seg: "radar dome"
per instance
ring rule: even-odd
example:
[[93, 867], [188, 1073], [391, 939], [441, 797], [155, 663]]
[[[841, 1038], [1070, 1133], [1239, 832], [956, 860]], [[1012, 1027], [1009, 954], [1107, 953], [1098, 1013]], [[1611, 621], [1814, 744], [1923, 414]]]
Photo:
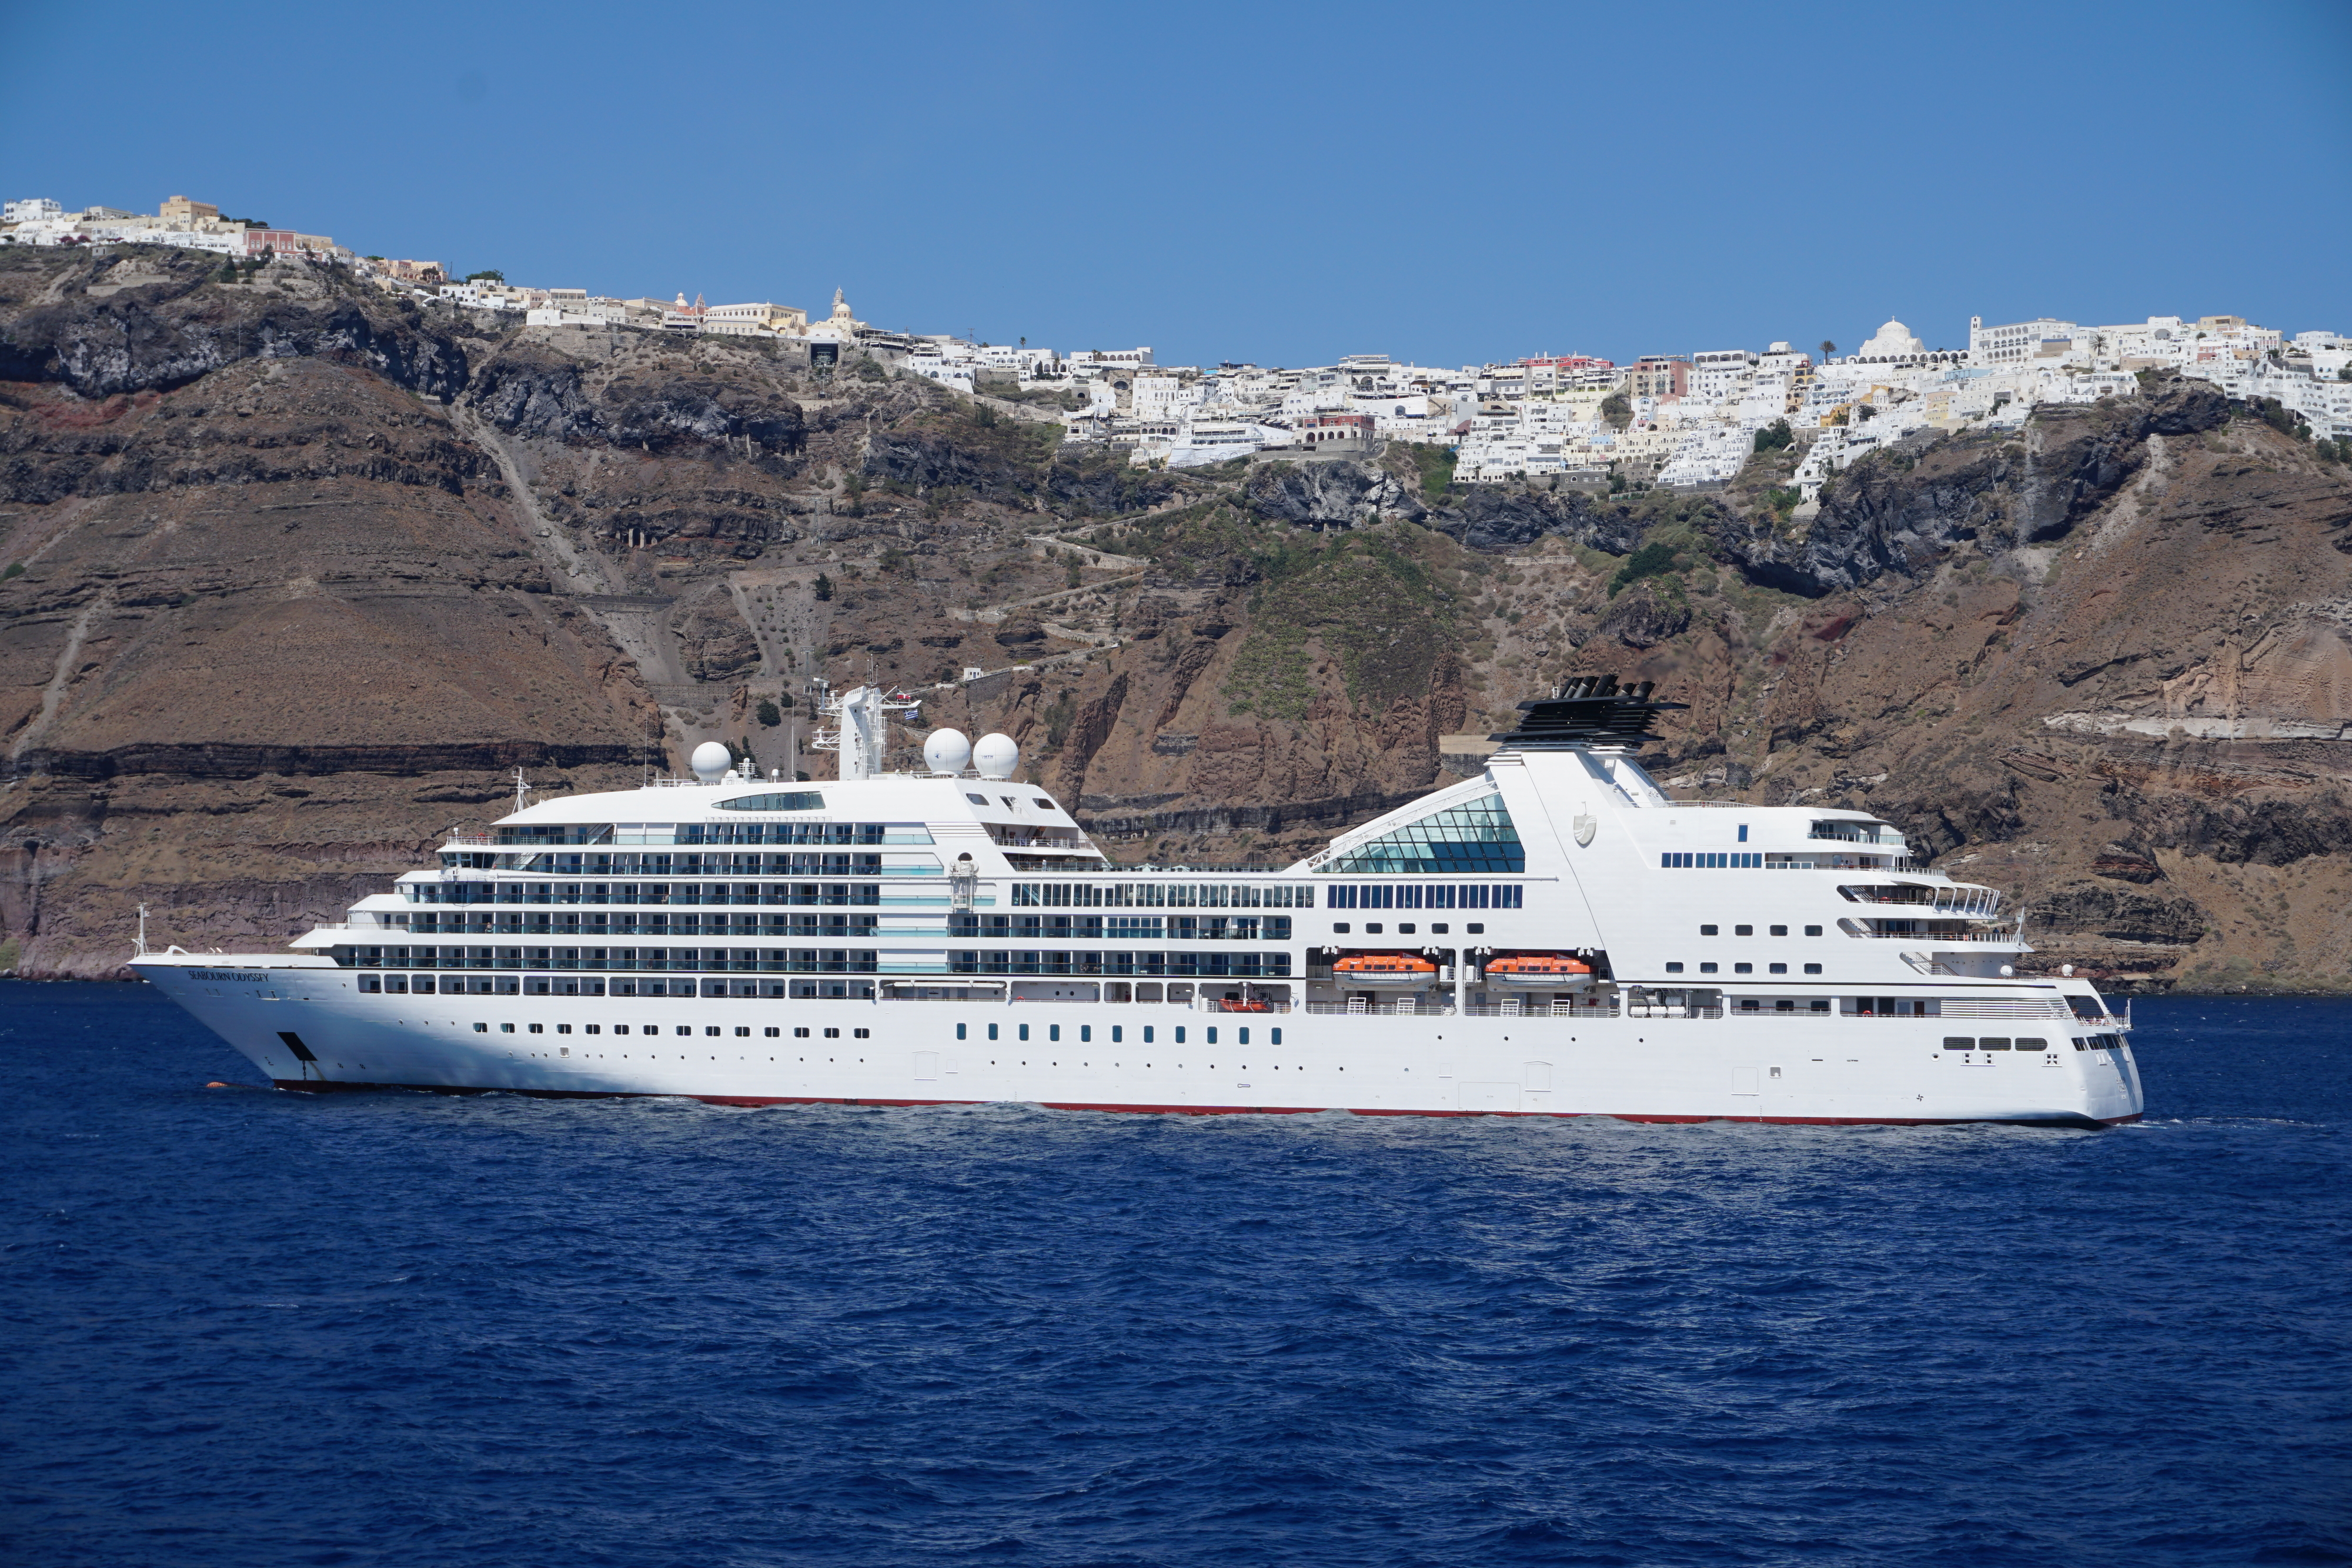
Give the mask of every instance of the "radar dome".
[[924, 756], [928, 765], [934, 773], [959, 774], [972, 756], [972, 745], [960, 730], [946, 728], [933, 733], [924, 744]]
[[1010, 779], [1020, 761], [1019, 747], [1011, 737], [1001, 733], [992, 733], [983, 737], [973, 749], [972, 761], [982, 778], [992, 779]]
[[689, 767], [698, 779], [707, 784], [718, 783], [732, 765], [733, 758], [726, 746], [718, 742], [704, 742], [694, 750], [689, 758]]

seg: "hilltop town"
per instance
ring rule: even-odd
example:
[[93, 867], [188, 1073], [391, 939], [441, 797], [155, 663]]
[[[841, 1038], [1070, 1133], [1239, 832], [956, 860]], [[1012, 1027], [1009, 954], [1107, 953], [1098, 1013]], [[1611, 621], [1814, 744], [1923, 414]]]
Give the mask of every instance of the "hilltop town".
[[1850, 353], [1825, 340], [1815, 353], [1789, 344], [1643, 355], [1627, 365], [1591, 356], [1548, 354], [1451, 369], [1395, 362], [1387, 354], [1351, 354], [1327, 367], [1159, 366], [1150, 348], [1072, 351], [879, 329], [857, 319], [839, 289], [825, 317], [776, 303], [609, 298], [577, 287], [523, 287], [488, 271], [454, 279], [438, 262], [360, 255], [323, 235], [222, 216], [217, 206], [173, 194], [152, 216], [100, 205], [70, 212], [48, 198], [11, 201], [0, 212], [0, 244], [47, 246], [163, 245], [220, 254], [229, 265], [278, 261], [345, 267], [389, 293], [446, 308], [519, 315], [528, 327], [740, 337], [789, 345], [817, 368], [854, 356], [973, 395], [1006, 399], [1060, 423], [1066, 444], [1118, 451], [1136, 467], [1198, 468], [1267, 452], [1325, 458], [1368, 456], [1390, 440], [1447, 451], [1457, 485], [1533, 480], [1599, 492], [1723, 489], [1758, 452], [1792, 447], [1799, 455], [1787, 489], [1794, 507], [1809, 513], [1827, 482], [1868, 455], [1943, 434], [2021, 428], [2037, 406], [2094, 403], [2137, 394], [2140, 371], [2171, 371], [2215, 384], [2233, 402], [2274, 404], [2286, 423], [2352, 456], [2352, 341], [2332, 330], [2278, 331], [2232, 315], [2156, 316], [2131, 324], [2087, 325], [2049, 318], [1991, 325], [1972, 317], [1965, 348], [1932, 349], [1900, 320], [1888, 320]]

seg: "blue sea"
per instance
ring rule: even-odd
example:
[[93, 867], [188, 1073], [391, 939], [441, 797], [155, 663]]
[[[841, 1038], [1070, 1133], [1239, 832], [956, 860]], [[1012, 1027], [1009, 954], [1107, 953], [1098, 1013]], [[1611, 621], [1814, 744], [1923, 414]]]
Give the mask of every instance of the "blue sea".
[[1551, 1120], [1125, 1116], [1024, 1109], [711, 1108], [695, 1103], [277, 1093], [243, 1061], [144, 987], [1, 983], [0, 1563], [74, 1568], [263, 1564], [714, 1568], [761, 1564], [2202, 1564], [2352, 1562], [2352, 1002], [2176, 998], [2137, 1004], [2148, 1121], [2116, 1131], [1663, 1126]]

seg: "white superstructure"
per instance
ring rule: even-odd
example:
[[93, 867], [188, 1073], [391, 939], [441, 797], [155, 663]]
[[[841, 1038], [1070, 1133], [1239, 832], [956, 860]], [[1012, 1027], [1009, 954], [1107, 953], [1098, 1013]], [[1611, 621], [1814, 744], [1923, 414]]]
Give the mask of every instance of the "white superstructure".
[[1634, 758], [1657, 702], [1597, 676], [1533, 704], [1480, 777], [1433, 792], [1286, 868], [1115, 866], [1043, 788], [1013, 780], [1019, 755], [1006, 737], [933, 734], [922, 774], [880, 772], [886, 698], [864, 689], [840, 702], [844, 780], [801, 784], [737, 777], [717, 747], [696, 756], [698, 779], [529, 804], [478, 837], [452, 836], [437, 859], [277, 955], [142, 954], [132, 965], [289, 1090], [394, 1087], [568, 1095], [686, 1095], [725, 1103], [1037, 1102], [1053, 1107], [1189, 1112], [1496, 1113], [1844, 1123], [2130, 1121], [2143, 1107], [2126, 1030], [2086, 981], [2014, 973], [2025, 946], [1994, 893], [1918, 864], [1895, 827], [1856, 811], [1669, 800]]

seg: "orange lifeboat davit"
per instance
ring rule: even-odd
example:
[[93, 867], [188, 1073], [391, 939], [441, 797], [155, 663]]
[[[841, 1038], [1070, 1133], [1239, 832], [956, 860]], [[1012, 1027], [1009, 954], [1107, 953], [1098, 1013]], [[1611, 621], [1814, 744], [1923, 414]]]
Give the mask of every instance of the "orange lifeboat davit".
[[1491, 958], [1483, 968], [1488, 985], [1559, 990], [1589, 986], [1594, 978], [1591, 965], [1569, 956], [1558, 954], [1524, 954]]
[[1334, 980], [1350, 986], [1419, 988], [1437, 980], [1437, 965], [1416, 955], [1402, 953], [1364, 953], [1340, 958], [1332, 965]]

